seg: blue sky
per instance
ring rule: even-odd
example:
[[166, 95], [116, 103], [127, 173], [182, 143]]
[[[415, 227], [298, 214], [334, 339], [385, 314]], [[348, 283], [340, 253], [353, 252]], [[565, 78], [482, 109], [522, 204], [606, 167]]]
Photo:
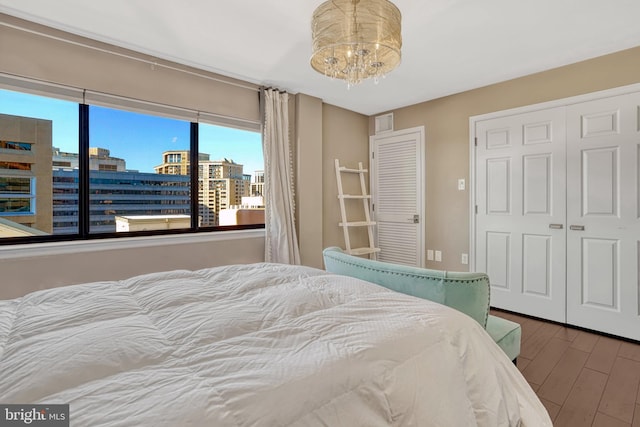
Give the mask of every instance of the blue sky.
[[[110, 149], [111, 156], [125, 159], [127, 168], [144, 172], [154, 172], [153, 167], [161, 164], [163, 151], [172, 150], [187, 150], [189, 146], [189, 122], [101, 107], [93, 106], [90, 109], [90, 146]], [[0, 90], [0, 113], [53, 120], [53, 146], [67, 152], [78, 153], [78, 107], [76, 103], [4, 90]], [[227, 158], [244, 165], [243, 173], [253, 175], [256, 170], [263, 170], [263, 160], [260, 134], [256, 133], [206, 124], [200, 124], [199, 132], [200, 142], [200, 152], [210, 154], [212, 160]]]

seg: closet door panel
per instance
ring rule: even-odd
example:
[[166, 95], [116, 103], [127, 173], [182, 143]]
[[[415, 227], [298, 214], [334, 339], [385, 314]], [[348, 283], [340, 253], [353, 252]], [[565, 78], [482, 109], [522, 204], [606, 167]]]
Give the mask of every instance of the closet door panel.
[[492, 306], [561, 322], [565, 321], [565, 200], [565, 120], [563, 107], [476, 122], [477, 147], [476, 152], [476, 200], [478, 207], [476, 218], [476, 270], [488, 272], [492, 286], [491, 302]]
[[502, 308], [634, 339], [640, 341], [640, 92], [579, 102], [565, 101], [564, 106], [516, 114], [506, 111], [502, 117], [476, 121], [474, 130], [477, 141], [475, 164], [476, 168], [475, 269], [487, 271], [492, 279], [492, 306]]
[[567, 107], [567, 251], [567, 323], [635, 339], [640, 341], [640, 315], [638, 265], [640, 241], [639, 199], [640, 127], [638, 112], [640, 108], [640, 94], [636, 93], [581, 103]]

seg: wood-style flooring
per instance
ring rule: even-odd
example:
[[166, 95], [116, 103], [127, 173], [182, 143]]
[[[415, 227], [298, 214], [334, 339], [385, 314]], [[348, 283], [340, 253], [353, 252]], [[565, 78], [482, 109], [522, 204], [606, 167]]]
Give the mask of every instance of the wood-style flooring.
[[492, 314], [520, 323], [522, 328], [521, 353], [517, 361], [518, 367], [549, 412], [555, 427], [640, 427], [640, 345], [548, 322], [498, 310], [491, 310]]

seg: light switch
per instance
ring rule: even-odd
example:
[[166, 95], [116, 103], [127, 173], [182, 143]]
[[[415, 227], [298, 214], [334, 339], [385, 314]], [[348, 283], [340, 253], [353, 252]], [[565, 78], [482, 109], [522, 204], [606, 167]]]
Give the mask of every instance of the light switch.
[[466, 186], [465, 183], [465, 179], [463, 178], [459, 179], [458, 180], [458, 190], [463, 191], [461, 190], [465, 190]]
[[434, 251], [430, 249], [428, 250], [427, 251], [427, 260], [432, 261], [434, 260]]
[[439, 262], [442, 261], [442, 252], [438, 250], [436, 250], [435, 253], [435, 261]]

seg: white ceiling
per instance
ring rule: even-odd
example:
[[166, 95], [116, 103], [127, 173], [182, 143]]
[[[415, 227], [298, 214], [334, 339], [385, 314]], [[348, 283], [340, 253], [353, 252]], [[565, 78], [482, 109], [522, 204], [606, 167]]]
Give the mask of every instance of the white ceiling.
[[260, 84], [282, 88], [294, 93], [300, 92], [321, 98], [327, 103], [369, 115], [479, 87], [640, 45], [640, 0], [394, 0], [402, 13], [403, 55], [402, 64], [377, 85], [369, 81], [348, 90], [344, 81], [333, 81], [312, 71], [309, 65], [311, 49], [310, 22], [312, 12], [323, 0], [108, 0], [0, 0], [0, 12], [169, 60]]

